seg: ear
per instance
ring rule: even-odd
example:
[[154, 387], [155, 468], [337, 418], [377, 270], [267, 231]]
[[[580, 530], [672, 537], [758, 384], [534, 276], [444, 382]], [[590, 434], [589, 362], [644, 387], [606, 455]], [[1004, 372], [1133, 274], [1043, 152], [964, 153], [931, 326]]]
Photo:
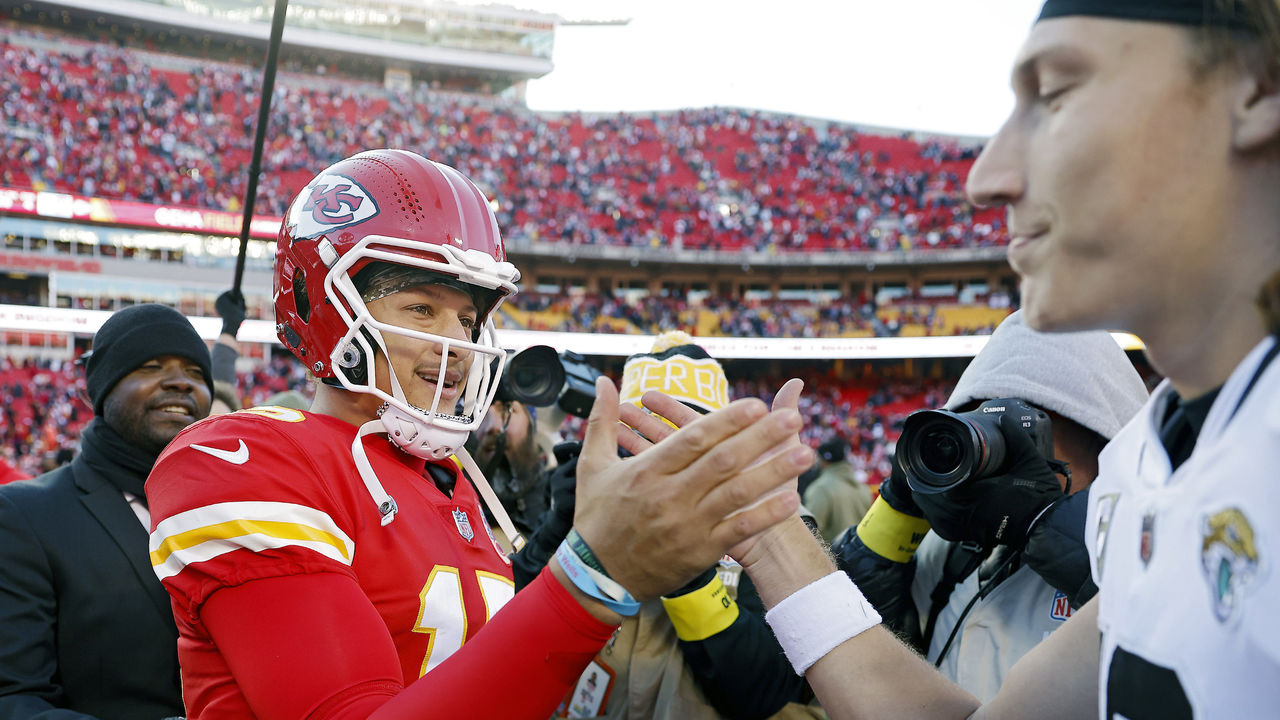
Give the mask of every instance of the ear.
[[1249, 152], [1258, 150], [1280, 140], [1280, 83], [1274, 71], [1244, 71], [1237, 84], [1235, 103], [1233, 107], [1233, 148], [1239, 151]]

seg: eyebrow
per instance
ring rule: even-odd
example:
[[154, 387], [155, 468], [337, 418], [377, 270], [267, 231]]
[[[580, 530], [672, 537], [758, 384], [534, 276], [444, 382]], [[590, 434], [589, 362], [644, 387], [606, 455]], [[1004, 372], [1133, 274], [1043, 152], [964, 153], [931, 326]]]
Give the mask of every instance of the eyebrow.
[[1067, 58], [1080, 65], [1083, 58], [1083, 53], [1077, 46], [1054, 41], [1039, 47], [1016, 63], [1011, 73], [1010, 85], [1016, 90], [1019, 84], [1026, 84], [1037, 75], [1040, 65], [1048, 59]]
[[[440, 286], [432, 283], [407, 287], [405, 291], [416, 291], [428, 296], [431, 299], [438, 300], [443, 297]], [[468, 301], [466, 305], [459, 310], [461, 311], [474, 313], [478, 315], [478, 309], [472, 302]], [[467, 294], [457, 290], [461, 294], [466, 296]], [[448, 289], [454, 290], [453, 287]]]

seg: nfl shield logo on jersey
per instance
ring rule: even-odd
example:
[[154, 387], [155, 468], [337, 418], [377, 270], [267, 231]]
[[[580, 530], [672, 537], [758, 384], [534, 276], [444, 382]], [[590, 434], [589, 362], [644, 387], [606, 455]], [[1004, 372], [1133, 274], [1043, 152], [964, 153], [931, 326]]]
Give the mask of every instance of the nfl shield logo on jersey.
[[455, 508], [452, 512], [455, 523], [459, 533], [466, 541], [470, 542], [474, 536], [474, 532], [465, 511]]
[[1050, 609], [1050, 616], [1052, 620], [1063, 621], [1069, 619], [1073, 612], [1071, 608], [1066, 594], [1055, 590]]
[[1253, 582], [1258, 573], [1260, 561], [1253, 529], [1243, 511], [1232, 507], [1205, 517], [1202, 529], [1202, 568], [1211, 593], [1215, 613], [1219, 621], [1226, 622], [1238, 616], [1244, 593]]
[[1142, 522], [1139, 551], [1141, 560], [1145, 568], [1149, 564], [1154, 550], [1154, 534], [1155, 514], [1153, 510], [1144, 515]]

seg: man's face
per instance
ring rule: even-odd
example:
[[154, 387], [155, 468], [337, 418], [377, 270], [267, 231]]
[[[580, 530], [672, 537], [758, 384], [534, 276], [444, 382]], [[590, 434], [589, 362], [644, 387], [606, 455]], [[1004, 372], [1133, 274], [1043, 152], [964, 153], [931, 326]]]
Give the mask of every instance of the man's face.
[[1185, 301], [1188, 287], [1203, 287], [1206, 273], [1222, 265], [1219, 248], [1203, 241], [1229, 227], [1231, 124], [1229, 86], [1220, 72], [1199, 79], [1192, 73], [1187, 31], [1171, 25], [1070, 16], [1036, 23], [1019, 56], [1012, 77], [1017, 103], [1006, 123], [986, 147], [969, 175], [968, 194], [980, 205], [1006, 205], [1010, 232], [1009, 262], [1021, 279], [1023, 305], [1029, 325], [1045, 331], [1102, 327], [1142, 333], [1177, 301]]
[[532, 419], [528, 411], [520, 402], [493, 402], [476, 433], [478, 441], [475, 460], [483, 468], [495, 454], [498, 436], [505, 432], [505, 443], [504, 452], [514, 467], [521, 468], [534, 465], [538, 461], [536, 441]]
[[[453, 340], [471, 342], [473, 330], [479, 321], [477, 309], [468, 295], [456, 289], [441, 285], [428, 284], [410, 287], [366, 304], [370, 312], [377, 321], [419, 332], [437, 335]], [[390, 395], [392, 389], [385, 368], [389, 360], [408, 402], [419, 408], [430, 409], [437, 390], [444, 347], [440, 344], [385, 331], [382, 335], [388, 352], [388, 358], [378, 355], [377, 386]], [[438, 410], [451, 413], [464, 390], [471, 351], [451, 346], [448, 352]]]
[[175, 356], [161, 356], [146, 362], [119, 381], [108, 394], [103, 403], [103, 420], [130, 444], [146, 451], [158, 453], [184, 428], [209, 414], [212, 398], [201, 366], [186, 358]]

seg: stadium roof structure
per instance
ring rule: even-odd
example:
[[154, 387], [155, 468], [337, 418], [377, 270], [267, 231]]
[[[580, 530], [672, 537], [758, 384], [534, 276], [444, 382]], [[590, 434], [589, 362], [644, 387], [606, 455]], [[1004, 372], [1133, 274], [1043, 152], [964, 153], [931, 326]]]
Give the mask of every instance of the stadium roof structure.
[[[392, 64], [502, 75], [514, 82], [541, 77], [552, 70], [551, 55], [559, 16], [497, 5], [471, 6], [425, 0], [410, 2], [398, 0], [291, 0], [283, 38], [284, 47], [384, 60]], [[34, 0], [27, 5], [35, 9], [65, 13], [80, 19], [126, 22], [153, 30], [170, 30], [266, 44], [274, 5], [273, 0]]]

